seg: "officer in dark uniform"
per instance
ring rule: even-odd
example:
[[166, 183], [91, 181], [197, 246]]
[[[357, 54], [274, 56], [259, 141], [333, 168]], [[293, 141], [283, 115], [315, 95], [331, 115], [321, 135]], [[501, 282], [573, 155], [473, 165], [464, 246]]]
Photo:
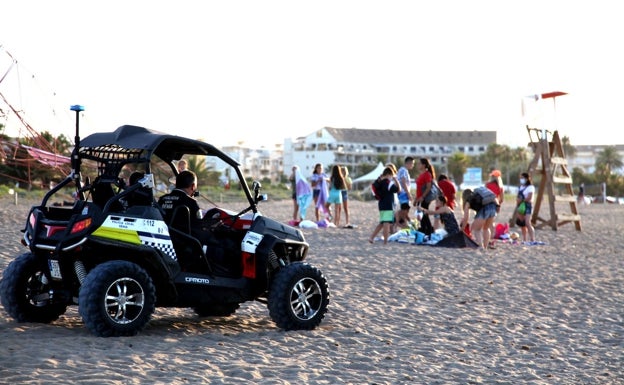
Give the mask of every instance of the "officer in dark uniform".
[[186, 170], [179, 173], [176, 178], [176, 187], [168, 194], [161, 197], [158, 202], [165, 214], [165, 221], [170, 224], [175, 209], [179, 206], [185, 206], [189, 208], [191, 233], [196, 237], [201, 234], [202, 220], [202, 212], [195, 198], [197, 189], [197, 179], [194, 172]]

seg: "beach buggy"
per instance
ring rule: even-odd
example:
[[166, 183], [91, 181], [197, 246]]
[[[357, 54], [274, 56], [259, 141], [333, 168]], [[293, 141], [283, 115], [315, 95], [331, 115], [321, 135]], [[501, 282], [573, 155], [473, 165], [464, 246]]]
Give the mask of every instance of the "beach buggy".
[[[324, 318], [329, 301], [328, 283], [320, 270], [304, 261], [309, 247], [300, 230], [263, 216], [258, 209], [258, 203], [267, 197], [260, 192], [261, 184], [254, 182], [248, 186], [237, 161], [210, 144], [173, 135], [162, 134], [141, 127], [125, 125], [113, 132], [92, 134], [81, 141], [78, 132], [78, 106], [72, 106], [76, 113], [76, 144], [72, 156], [72, 174], [44, 195], [40, 205], [32, 207], [26, 221], [22, 242], [30, 250], [12, 261], [4, 272], [0, 286], [1, 302], [8, 314], [18, 321], [50, 323], [64, 314], [68, 306], [76, 305], [86, 327], [97, 336], [134, 336], [147, 325], [157, 307], [190, 307], [200, 316], [228, 316], [234, 314], [242, 302], [257, 300], [266, 304], [271, 319], [284, 330], [315, 329]], [[176, 160], [199, 155], [212, 165], [222, 165], [230, 170], [231, 190], [239, 190], [244, 204], [236, 210], [213, 207], [203, 215], [202, 227], [208, 234], [208, 241], [201, 242], [190, 233], [189, 209], [176, 210], [168, 224], [155, 198], [158, 193], [156, 183], [177, 175]], [[52, 198], [69, 188], [76, 200], [59, 205]], [[145, 175], [134, 184], [126, 183], [124, 175], [139, 168]]]

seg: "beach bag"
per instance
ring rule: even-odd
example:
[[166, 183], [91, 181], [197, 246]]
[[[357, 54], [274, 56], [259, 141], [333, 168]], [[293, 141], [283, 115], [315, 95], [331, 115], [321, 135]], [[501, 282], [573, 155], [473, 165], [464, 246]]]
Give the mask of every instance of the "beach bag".
[[517, 210], [518, 214], [523, 215], [526, 213], [526, 202], [524, 201], [522, 201], [518, 206]]
[[[428, 207], [431, 202], [437, 199], [439, 198], [437, 197], [443, 196], [443, 194], [441, 190], [435, 181], [432, 181], [430, 190], [426, 197], [423, 200], [423, 207]], [[422, 186], [423, 192], [426, 187], [427, 186], [423, 186], [423, 188]]]
[[495, 231], [494, 238], [497, 239], [503, 239], [505, 238], [505, 234], [508, 234], [509, 230], [509, 224], [507, 223], [497, 223], [495, 227]]
[[477, 187], [473, 192], [470, 197], [468, 201], [471, 209], [478, 211], [482, 209], [485, 205], [496, 202], [496, 197], [494, 193], [490, 190], [485, 187]]

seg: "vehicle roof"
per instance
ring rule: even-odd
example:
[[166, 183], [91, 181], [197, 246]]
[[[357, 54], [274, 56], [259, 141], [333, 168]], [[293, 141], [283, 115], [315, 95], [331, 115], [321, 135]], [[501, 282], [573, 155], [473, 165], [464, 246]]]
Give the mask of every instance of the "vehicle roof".
[[166, 161], [179, 160], [184, 155], [199, 155], [216, 156], [232, 166], [238, 166], [239, 163], [214, 146], [204, 142], [173, 135], [166, 134], [142, 127], [130, 125], [123, 125], [112, 132], [96, 133], [88, 136], [80, 140], [80, 146], [81, 152], [89, 148], [93, 149], [100, 148], [109, 147], [133, 150], [139, 150], [146, 151], [149, 158], [153, 154]]

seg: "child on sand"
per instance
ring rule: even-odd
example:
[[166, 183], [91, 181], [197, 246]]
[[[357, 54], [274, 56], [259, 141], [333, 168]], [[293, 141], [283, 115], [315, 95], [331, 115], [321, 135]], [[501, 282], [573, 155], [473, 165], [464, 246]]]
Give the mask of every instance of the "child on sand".
[[377, 234], [383, 229], [383, 243], [387, 245], [390, 229], [394, 222], [394, 213], [393, 209], [394, 205], [394, 195], [399, 192], [399, 183], [393, 171], [390, 167], [386, 167], [380, 177], [382, 180], [382, 185], [379, 192], [380, 198], [378, 202], [379, 216], [379, 223], [375, 228], [369, 239], [369, 243], [373, 243]]

